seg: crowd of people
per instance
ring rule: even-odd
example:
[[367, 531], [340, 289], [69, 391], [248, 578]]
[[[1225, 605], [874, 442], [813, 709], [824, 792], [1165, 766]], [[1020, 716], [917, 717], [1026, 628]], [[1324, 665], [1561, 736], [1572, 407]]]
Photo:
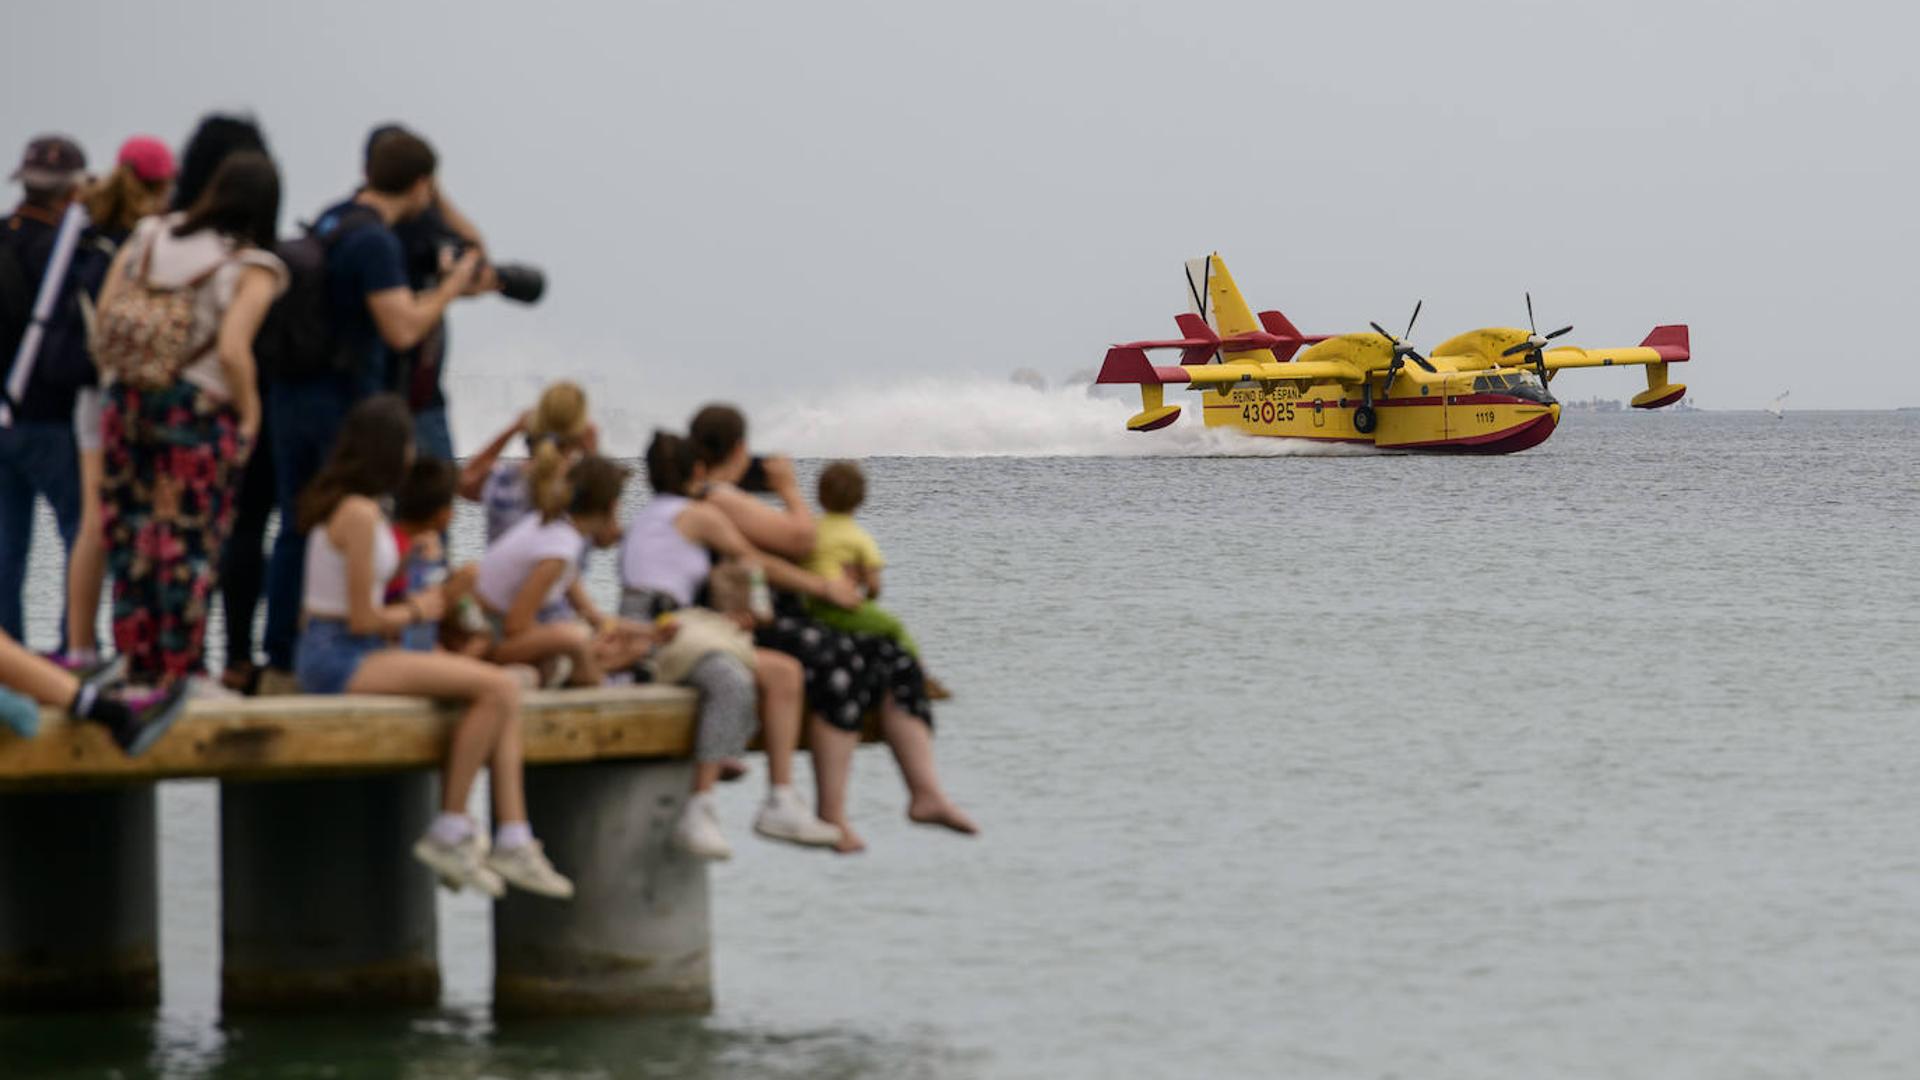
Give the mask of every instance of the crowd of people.
[[[291, 239], [279, 238], [280, 177], [263, 131], [247, 116], [209, 115], [179, 153], [151, 135], [127, 139], [106, 176], [90, 177], [81, 147], [61, 135], [34, 139], [13, 176], [25, 192], [0, 237], [0, 723], [32, 738], [43, 704], [102, 725], [129, 755], [147, 751], [195, 697], [296, 692], [410, 694], [464, 703], [442, 767], [442, 810], [412, 850], [448, 887], [571, 897], [573, 883], [549, 862], [529, 825], [522, 784], [521, 700], [527, 689], [651, 680], [698, 691], [694, 779], [673, 840], [694, 858], [730, 856], [711, 791], [746, 770], [739, 759], [757, 732], [766, 754], [768, 788], [752, 829], [770, 839], [846, 852], [863, 849], [846, 809], [852, 752], [873, 717], [906, 782], [911, 820], [972, 834], [976, 827], [943, 791], [934, 761], [931, 701], [946, 691], [926, 676], [914, 638], [876, 603], [883, 563], [877, 542], [854, 520], [866, 483], [854, 462], [834, 463], [820, 477], [821, 516], [802, 494], [791, 460], [751, 454], [744, 415], [726, 404], [700, 409], [683, 434], [656, 432], [644, 455], [649, 499], [630, 513], [620, 506], [631, 470], [603, 454], [583, 390], [561, 381], [463, 466], [455, 463], [444, 388], [448, 309], [461, 298], [514, 289], [488, 260], [483, 235], [446, 195], [431, 145], [398, 124], [375, 128], [364, 147], [362, 184]], [[60, 643], [43, 655], [24, 647], [23, 594], [37, 501], [48, 504], [67, 552]], [[460, 497], [484, 508], [487, 548], [473, 565], [449, 566], [447, 532]], [[594, 551], [615, 549], [622, 591], [613, 611], [596, 604], [581, 576]], [[206, 670], [206, 630], [216, 594], [224, 606], [227, 662], [217, 678]], [[488, 768], [495, 828], [490, 838], [468, 813], [473, 783]], [[804, 736], [814, 765], [815, 803], [800, 794], [793, 771]], [[95, 639], [100, 603], [110, 579], [111, 650]], [[263, 600], [265, 629], [257, 653], [252, 631]]]

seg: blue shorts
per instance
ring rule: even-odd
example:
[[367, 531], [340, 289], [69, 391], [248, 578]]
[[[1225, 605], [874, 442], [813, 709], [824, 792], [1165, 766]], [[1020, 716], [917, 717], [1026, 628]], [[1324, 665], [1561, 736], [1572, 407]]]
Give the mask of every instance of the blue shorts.
[[295, 674], [302, 692], [318, 694], [343, 694], [361, 663], [368, 655], [393, 648], [386, 639], [378, 635], [352, 633], [344, 620], [331, 618], [310, 618], [300, 634], [295, 653]]

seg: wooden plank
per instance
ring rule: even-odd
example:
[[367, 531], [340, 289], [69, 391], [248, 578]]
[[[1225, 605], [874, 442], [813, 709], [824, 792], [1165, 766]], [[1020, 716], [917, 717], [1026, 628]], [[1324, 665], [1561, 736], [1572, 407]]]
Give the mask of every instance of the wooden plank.
[[[193, 777], [260, 778], [353, 773], [437, 767], [459, 713], [418, 698], [343, 695], [270, 697], [196, 702], [154, 748], [140, 759], [128, 759], [98, 724], [76, 723], [50, 709], [43, 712], [41, 733], [27, 741], [0, 732], [0, 788], [66, 786]], [[684, 758], [692, 751], [695, 694], [677, 687], [640, 686], [528, 693], [522, 709], [528, 764], [542, 764], [616, 758]]]

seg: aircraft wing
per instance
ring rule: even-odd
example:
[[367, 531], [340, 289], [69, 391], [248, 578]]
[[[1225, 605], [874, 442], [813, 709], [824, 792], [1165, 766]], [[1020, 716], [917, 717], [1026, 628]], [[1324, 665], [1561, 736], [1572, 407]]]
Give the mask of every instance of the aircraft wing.
[[1545, 350], [1541, 355], [1549, 374], [1555, 370], [1622, 365], [1644, 365], [1647, 378], [1647, 388], [1633, 397], [1631, 406], [1642, 409], [1656, 409], [1682, 401], [1686, 391], [1686, 385], [1668, 381], [1668, 363], [1690, 360], [1689, 328], [1684, 325], [1659, 326], [1637, 347], [1602, 349], [1586, 349], [1567, 347]]
[[1657, 327], [1638, 347], [1587, 349], [1575, 347], [1563, 347], [1545, 350], [1542, 357], [1548, 370], [1626, 365], [1650, 365], [1689, 360], [1690, 346], [1688, 328], [1683, 325]]

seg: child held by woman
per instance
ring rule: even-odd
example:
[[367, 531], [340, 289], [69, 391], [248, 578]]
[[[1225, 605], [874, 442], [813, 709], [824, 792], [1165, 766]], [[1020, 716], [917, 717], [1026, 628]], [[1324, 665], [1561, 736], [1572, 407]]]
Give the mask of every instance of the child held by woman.
[[[859, 465], [851, 461], [834, 461], [824, 468], [818, 479], [818, 497], [823, 513], [816, 526], [816, 537], [812, 555], [805, 564], [807, 569], [830, 580], [847, 579], [858, 587], [866, 599], [851, 610], [810, 598], [806, 612], [814, 619], [838, 630], [880, 636], [892, 641], [917, 660], [922, 658], [917, 644], [898, 618], [878, 605], [885, 559], [876, 541], [852, 516], [864, 502], [867, 482]], [[929, 699], [941, 700], [952, 696], [940, 682], [928, 674], [924, 680]]]
[[451, 462], [435, 457], [417, 457], [394, 499], [393, 532], [401, 557], [400, 570], [387, 586], [388, 602], [399, 602], [404, 596], [435, 586], [442, 586], [447, 609], [439, 624], [419, 623], [404, 630], [399, 639], [402, 646], [417, 651], [431, 651], [441, 645], [464, 655], [483, 659], [491, 643], [485, 620], [471, 594], [478, 567], [472, 564], [450, 572], [443, 539], [451, 525], [458, 470]]

